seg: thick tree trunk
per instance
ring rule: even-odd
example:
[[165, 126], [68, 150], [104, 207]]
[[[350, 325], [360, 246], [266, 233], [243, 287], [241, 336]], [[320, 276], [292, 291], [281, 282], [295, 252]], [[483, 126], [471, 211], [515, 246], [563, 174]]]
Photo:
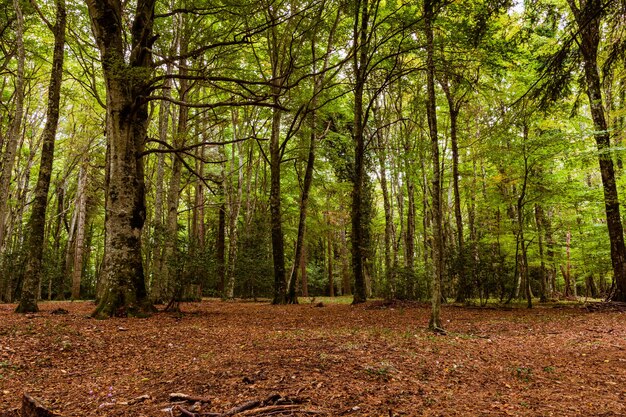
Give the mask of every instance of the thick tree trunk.
[[52, 67], [48, 92], [48, 105], [46, 122], [42, 136], [42, 143], [41, 158], [37, 182], [34, 192], [34, 198], [28, 226], [28, 255], [20, 302], [16, 310], [18, 312], [38, 312], [37, 301], [40, 291], [47, 206], [54, 155], [54, 148], [59, 116], [60, 95], [63, 71], [66, 18], [65, 0], [56, 0], [56, 21], [53, 31], [55, 41], [54, 45]]
[[103, 73], [106, 85], [107, 109], [106, 131], [108, 148], [108, 162], [106, 184], [105, 253], [103, 279], [105, 287], [99, 303], [93, 315], [100, 318], [116, 315], [143, 315], [154, 310], [147, 297], [142, 259], [142, 231], [145, 220], [145, 185], [142, 155], [147, 134], [148, 108], [145, 98], [149, 95], [148, 78], [152, 68], [152, 44], [155, 39], [152, 35], [155, 0], [138, 0], [131, 32], [131, 52], [126, 63], [125, 35], [121, 23], [125, 12], [120, 0], [86, 0], [96, 41], [101, 53]]
[[433, 224], [433, 270], [431, 290], [431, 300], [432, 308], [429, 328], [436, 330], [443, 329], [440, 314], [442, 294], [441, 285], [444, 270], [443, 247], [443, 211], [441, 199], [441, 179], [436, 108], [435, 79], [433, 26], [436, 0], [425, 0], [424, 5], [425, 32], [426, 38], [427, 60], [427, 99], [426, 106], [432, 153], [432, 202]]
[[624, 242], [623, 227], [621, 221], [618, 195], [607, 122], [603, 105], [602, 86], [597, 62], [600, 37], [600, 28], [602, 13], [600, 11], [604, 6], [601, 0], [581, 0], [579, 8], [573, 0], [568, 1], [579, 28], [579, 46], [582, 53], [587, 91], [590, 104], [590, 110], [595, 130], [594, 134], [598, 151], [598, 155], [604, 194], [605, 209], [610, 242], [611, 257], [615, 287], [612, 299], [618, 301], [626, 301], [626, 247]]

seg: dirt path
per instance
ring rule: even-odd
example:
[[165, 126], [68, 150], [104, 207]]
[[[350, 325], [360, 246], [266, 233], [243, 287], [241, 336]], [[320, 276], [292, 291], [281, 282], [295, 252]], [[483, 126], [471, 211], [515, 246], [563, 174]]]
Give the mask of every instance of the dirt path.
[[[64, 416], [170, 416], [168, 395], [177, 391], [210, 399], [199, 411], [222, 412], [250, 400], [261, 400], [275, 393], [305, 401], [301, 408], [331, 416], [626, 416], [626, 313], [590, 313], [578, 308], [542, 308], [504, 311], [444, 307], [443, 316], [449, 335], [437, 337], [425, 329], [429, 312], [426, 307], [377, 308], [370, 306], [329, 305], [319, 308], [308, 305], [278, 307], [265, 304], [210, 302], [183, 305], [184, 317], [158, 314], [148, 319], [118, 319], [99, 321], [88, 318], [92, 303], [42, 303], [42, 313], [27, 317], [13, 314], [11, 305], [0, 305], [0, 411], [17, 407], [23, 391], [43, 399]], [[130, 405], [123, 404], [146, 393], [151, 399]], [[70, 313], [56, 316], [50, 312], [61, 307]]]

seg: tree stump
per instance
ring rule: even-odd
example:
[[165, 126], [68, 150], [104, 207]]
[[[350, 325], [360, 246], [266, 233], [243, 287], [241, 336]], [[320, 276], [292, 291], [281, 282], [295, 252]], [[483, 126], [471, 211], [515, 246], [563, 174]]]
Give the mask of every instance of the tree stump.
[[55, 413], [51, 411], [39, 400], [25, 393], [23, 396], [22, 402], [21, 417], [60, 417], [60, 415]]

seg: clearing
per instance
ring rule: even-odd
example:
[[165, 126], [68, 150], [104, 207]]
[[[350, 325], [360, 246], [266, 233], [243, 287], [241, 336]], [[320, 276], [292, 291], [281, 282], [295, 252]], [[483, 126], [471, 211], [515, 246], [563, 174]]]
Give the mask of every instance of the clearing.
[[[375, 302], [354, 307], [343, 304], [273, 306], [262, 303], [209, 301], [183, 304], [184, 315], [157, 314], [147, 319], [114, 319], [99, 322], [88, 317], [95, 305], [88, 302], [41, 302], [41, 313], [25, 316], [12, 313], [16, 305], [0, 305], [0, 413], [19, 407], [24, 391], [44, 401], [50, 408], [66, 417], [93, 416], [143, 416], [218, 415], [253, 400], [262, 400], [279, 393], [283, 400], [258, 404], [235, 415], [421, 416], [626, 416], [626, 315], [619, 312], [588, 312], [582, 307], [495, 310], [444, 306], [442, 317], [449, 335], [435, 335], [425, 329], [430, 312], [427, 305], [399, 304], [389, 308]], [[170, 393], [181, 393], [204, 398], [205, 403], [170, 403]], [[68, 314], [52, 314], [59, 309], [67, 310]]]

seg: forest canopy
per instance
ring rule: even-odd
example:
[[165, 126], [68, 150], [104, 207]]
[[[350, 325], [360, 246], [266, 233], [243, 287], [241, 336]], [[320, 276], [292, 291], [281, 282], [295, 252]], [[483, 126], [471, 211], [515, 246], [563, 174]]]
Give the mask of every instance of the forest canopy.
[[159, 302], [176, 309], [179, 301], [208, 297], [270, 298], [274, 304], [297, 303], [299, 297], [353, 295], [355, 304], [372, 297], [432, 301], [431, 328], [440, 328], [439, 305], [443, 300], [481, 304], [524, 299], [526, 303], [581, 296], [626, 301], [626, 259], [620, 202], [626, 192], [623, 171], [626, 3], [619, 0], [455, 0], [388, 1], [378, 0], [217, 0], [84, 0], [25, 1], [2, 0], [0, 10], [0, 196], [0, 301], [19, 302], [18, 312], [36, 311], [38, 299], [97, 299], [96, 317], [149, 314]]

